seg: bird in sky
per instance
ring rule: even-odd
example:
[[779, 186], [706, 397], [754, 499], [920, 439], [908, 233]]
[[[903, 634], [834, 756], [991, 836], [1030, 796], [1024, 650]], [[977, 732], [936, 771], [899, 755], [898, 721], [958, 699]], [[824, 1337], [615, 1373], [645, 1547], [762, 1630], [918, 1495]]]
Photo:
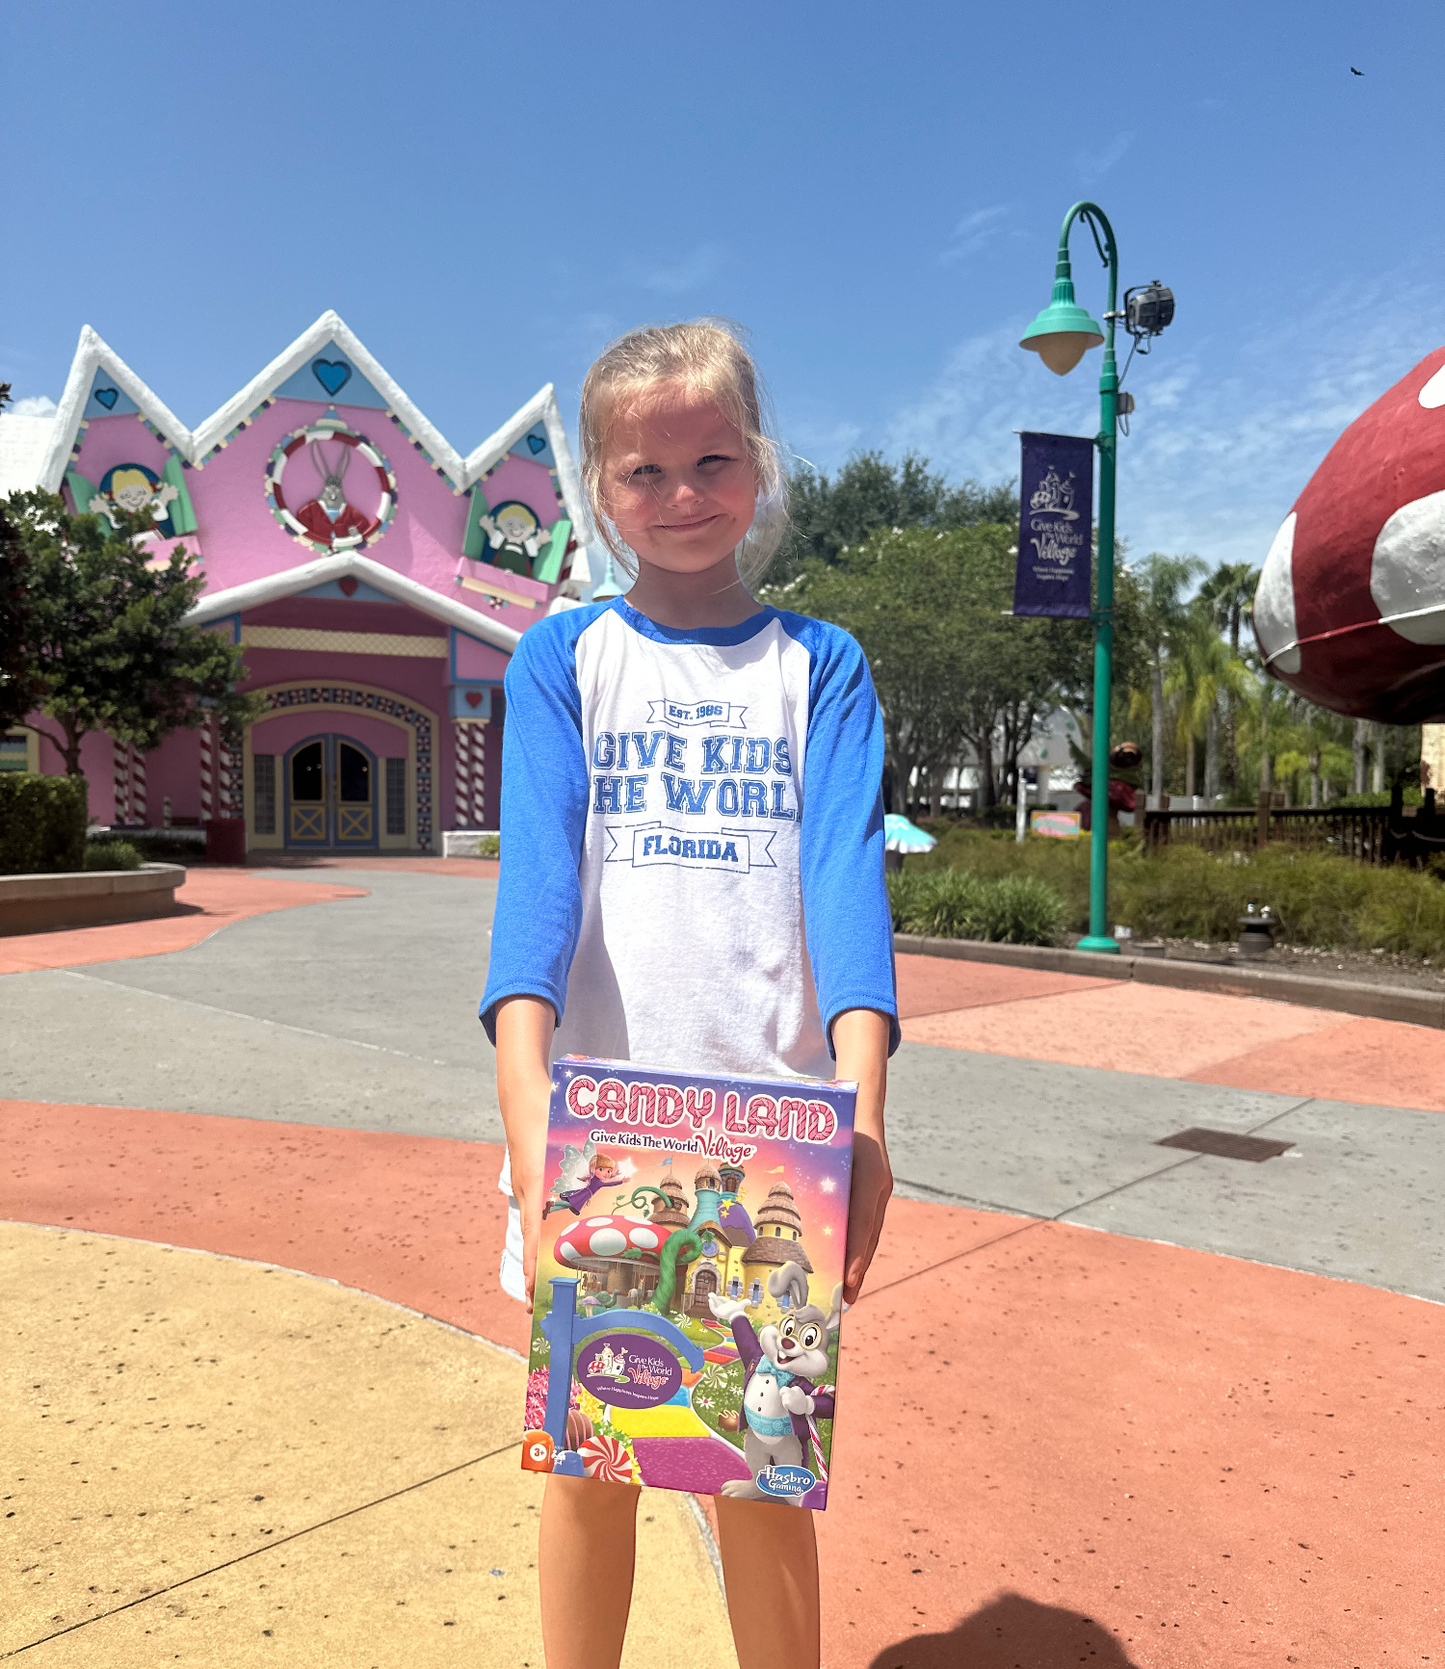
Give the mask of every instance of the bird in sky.
[[1365, 73], [1350, 65], [1350, 74], [1357, 76], [1363, 76]]

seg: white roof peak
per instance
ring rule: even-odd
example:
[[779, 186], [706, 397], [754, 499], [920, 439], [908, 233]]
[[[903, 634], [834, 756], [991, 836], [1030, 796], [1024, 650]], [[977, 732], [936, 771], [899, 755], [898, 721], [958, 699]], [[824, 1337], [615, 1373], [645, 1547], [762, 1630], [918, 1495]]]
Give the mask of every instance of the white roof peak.
[[552, 383], [546, 384], [505, 423], [464, 458], [440, 432], [333, 309], [329, 309], [257, 375], [192, 432], [89, 324], [83, 326], [41, 471], [40, 485], [54, 492], [59, 489], [97, 370], [102, 367], [184, 460], [196, 466], [320, 349], [334, 343], [377, 391], [458, 492], [470, 488], [539, 421], [544, 425], [554, 458], [563, 502], [575, 529], [584, 526], [581, 486]]

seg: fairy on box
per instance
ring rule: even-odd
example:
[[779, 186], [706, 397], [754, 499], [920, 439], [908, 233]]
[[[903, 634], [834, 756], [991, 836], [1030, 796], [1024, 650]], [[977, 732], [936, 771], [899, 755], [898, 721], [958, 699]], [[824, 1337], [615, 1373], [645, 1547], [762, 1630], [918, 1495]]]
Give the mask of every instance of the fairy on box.
[[619, 1183], [623, 1178], [622, 1167], [614, 1154], [598, 1151], [595, 1140], [590, 1137], [580, 1148], [575, 1144], [565, 1144], [559, 1176], [552, 1185], [543, 1207], [543, 1220], [554, 1210], [568, 1209], [575, 1215], [580, 1216], [595, 1194], [605, 1187]]

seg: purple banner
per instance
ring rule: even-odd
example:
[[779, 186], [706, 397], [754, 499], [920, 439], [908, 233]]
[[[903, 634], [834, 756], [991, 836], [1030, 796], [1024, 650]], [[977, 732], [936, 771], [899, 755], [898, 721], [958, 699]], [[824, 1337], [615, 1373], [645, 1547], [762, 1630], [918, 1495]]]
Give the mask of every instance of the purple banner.
[[1020, 487], [1021, 517], [1013, 612], [1017, 615], [1088, 619], [1091, 613], [1093, 441], [1087, 438], [1026, 432], [1022, 434], [1022, 454]]

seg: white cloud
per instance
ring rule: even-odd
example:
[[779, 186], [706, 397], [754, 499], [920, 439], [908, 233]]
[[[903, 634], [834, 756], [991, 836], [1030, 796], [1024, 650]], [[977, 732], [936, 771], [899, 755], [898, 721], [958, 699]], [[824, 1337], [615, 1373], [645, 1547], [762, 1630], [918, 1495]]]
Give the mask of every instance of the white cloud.
[[1118, 134], [1103, 150], [1095, 152], [1081, 150], [1074, 153], [1073, 163], [1085, 186], [1093, 186], [1119, 162], [1133, 143], [1134, 135], [1131, 131]]
[[53, 416], [57, 410], [56, 402], [48, 397], [42, 396], [29, 396], [16, 399], [8, 409], [12, 414], [20, 416], [43, 417]]
[[982, 250], [1003, 230], [1011, 212], [1009, 205], [994, 205], [968, 214], [956, 225], [948, 245], [938, 258], [939, 264], [947, 265], [965, 260]]
[[[1228, 339], [1188, 339], [1177, 322], [1130, 371], [1127, 385], [1139, 401], [1130, 436], [1120, 441], [1118, 527], [1133, 551], [1195, 552], [1209, 561], [1261, 561], [1277, 526], [1339, 433], [1367, 406], [1445, 338], [1445, 304], [1434, 285], [1398, 274], [1319, 296], [1281, 323], [1259, 324]], [[884, 443], [890, 454], [916, 448], [955, 478], [1005, 479], [1018, 473], [1017, 428], [1091, 435], [1098, 428], [1097, 350], [1070, 377], [1057, 379], [1017, 344], [1025, 319], [959, 343], [930, 387], [893, 416]]]

